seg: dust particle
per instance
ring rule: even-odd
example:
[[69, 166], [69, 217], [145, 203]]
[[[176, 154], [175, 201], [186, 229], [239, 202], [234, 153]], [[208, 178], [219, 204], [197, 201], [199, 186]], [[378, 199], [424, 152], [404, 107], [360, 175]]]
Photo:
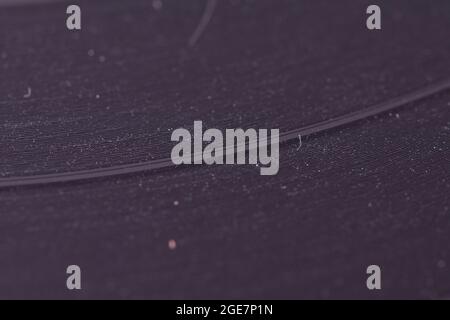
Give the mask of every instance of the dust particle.
[[153, 0], [152, 3], [153, 8], [157, 11], [158, 11], [162, 9], [162, 5], [163, 5], [161, 0]]
[[22, 97], [26, 98], [30, 98], [32, 94], [32, 90], [29, 86], [27, 89], [27, 93]]
[[446, 262], [443, 260], [439, 260], [437, 263], [438, 268], [441, 268], [442, 269], [446, 267]]
[[175, 240], [172, 239], [168, 241], [168, 246], [170, 250], [175, 250], [177, 246], [177, 244]]

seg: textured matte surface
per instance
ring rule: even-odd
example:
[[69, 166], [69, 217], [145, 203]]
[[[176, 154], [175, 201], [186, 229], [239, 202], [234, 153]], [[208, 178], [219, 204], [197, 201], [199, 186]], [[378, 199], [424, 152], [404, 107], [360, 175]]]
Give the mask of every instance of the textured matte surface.
[[[0, 298], [77, 298], [442, 298], [450, 295], [450, 241], [449, 181], [450, 93], [446, 92], [404, 107], [391, 114], [358, 122], [345, 128], [309, 137], [300, 148], [294, 143], [282, 146], [280, 172], [276, 177], [260, 177], [258, 168], [250, 166], [201, 166], [170, 169], [122, 177], [63, 184], [0, 190]], [[94, 168], [167, 157], [171, 148], [170, 133], [174, 128], [192, 125], [193, 120], [203, 120], [210, 127], [279, 127], [284, 131], [369, 106], [450, 76], [450, 2], [407, 1], [383, 2], [383, 31], [369, 33], [365, 28], [365, 1], [220, 1], [209, 25], [193, 48], [187, 43], [203, 12], [205, 1], [164, 1], [161, 11], [153, 9], [150, 1], [83, 1], [83, 32], [73, 34], [64, 29], [64, 6], [58, 4], [0, 9], [0, 176], [6, 177]], [[374, 293], [365, 289], [365, 268], [370, 264], [380, 264], [383, 271], [383, 291]], [[77, 263], [83, 268], [83, 291], [74, 293], [65, 289], [65, 267]], [[169, 251], [168, 240], [175, 239], [178, 248]], [[31, 97], [23, 98], [30, 86]]]
[[[37, 174], [102, 167], [166, 157], [171, 148], [170, 133], [174, 128], [191, 126], [194, 120], [202, 119], [206, 126], [219, 128], [250, 127], [292, 129], [392, 98], [450, 74], [450, 43], [448, 39], [450, 3], [446, 0], [432, 6], [425, 1], [386, 2], [382, 32], [368, 32], [365, 26], [365, 2], [345, 1], [266, 1], [219, 2], [212, 20], [195, 48], [188, 48], [188, 39], [196, 27], [204, 9], [204, 1], [189, 1], [188, 5], [178, 1], [166, 1], [160, 11], [154, 10], [150, 1], [87, 1], [83, 3], [84, 30], [79, 34], [65, 30], [65, 7], [59, 4], [2, 9], [0, 15], [0, 32], [3, 58], [0, 65], [3, 80], [0, 87], [1, 147], [2, 151], [0, 175], [7, 176]], [[24, 99], [29, 86], [32, 90], [30, 98]]]

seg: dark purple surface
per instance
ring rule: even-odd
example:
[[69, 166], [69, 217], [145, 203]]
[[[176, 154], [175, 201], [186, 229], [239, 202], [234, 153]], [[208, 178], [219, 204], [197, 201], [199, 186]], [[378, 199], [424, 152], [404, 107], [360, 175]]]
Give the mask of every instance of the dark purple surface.
[[[380, 102], [449, 76], [450, 70], [449, 53], [450, 3], [443, 0], [432, 6], [426, 1], [386, 1], [383, 17], [383, 32], [369, 32], [365, 26], [365, 1], [267, 1], [220, 1], [212, 20], [194, 48], [188, 48], [188, 41], [203, 13], [204, 1], [189, 1], [188, 5], [178, 1], [165, 1], [161, 11], [154, 10], [150, 1], [82, 1], [84, 30], [78, 33], [68, 32], [65, 27], [65, 7], [61, 4], [1, 9], [0, 15], [0, 36], [4, 44], [1, 51], [8, 56], [1, 60], [0, 113], [2, 124], [0, 128], [1, 139], [0, 176], [11, 176], [71, 171], [167, 157], [170, 151], [170, 133], [174, 128], [192, 126], [194, 120], [202, 119], [206, 126], [224, 128], [242, 127], [279, 128], [283, 131], [306, 125]], [[25, 99], [28, 87], [32, 89], [31, 98]], [[88, 50], [94, 50], [95, 56], [89, 57]], [[105, 57], [105, 63], [98, 62], [101, 56]]]
[[[280, 147], [281, 169], [276, 177], [259, 176], [259, 169], [251, 166], [204, 166], [177, 168], [91, 181], [0, 190], [0, 298], [443, 298], [450, 295], [449, 208], [449, 182], [450, 92], [446, 92], [403, 107], [393, 113], [355, 123], [345, 128], [309, 137], [298, 150], [296, 142]], [[6, 177], [80, 170], [168, 157], [172, 145], [170, 138], [171, 129], [192, 125], [193, 120], [203, 120], [208, 126], [221, 128], [250, 127], [292, 129], [378, 103], [450, 76], [450, 3], [446, 1], [379, 1], [383, 8], [383, 31], [371, 33], [365, 29], [365, 1], [220, 1], [209, 25], [193, 48], [187, 44], [204, 10], [205, 1], [164, 1], [161, 11], [154, 11], [150, 1], [83, 1], [83, 32], [71, 33], [65, 29], [63, 4], [0, 9], [0, 176]], [[65, 267], [78, 263], [83, 269], [83, 291], [69, 293], [65, 287]], [[370, 293], [365, 286], [365, 267], [378, 263], [383, 269], [383, 290]], [[169, 250], [167, 244], [170, 239], [177, 240], [177, 249]], [[32, 90], [31, 98], [23, 98], [29, 86]]]

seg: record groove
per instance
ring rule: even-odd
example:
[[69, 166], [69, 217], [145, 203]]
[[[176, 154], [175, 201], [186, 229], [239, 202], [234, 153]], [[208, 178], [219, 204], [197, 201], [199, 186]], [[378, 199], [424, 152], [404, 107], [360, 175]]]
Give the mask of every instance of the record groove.
[[[288, 131], [280, 134], [280, 143], [287, 142], [300, 136], [306, 136], [342, 126], [395, 109], [399, 107], [433, 95], [440, 92], [450, 89], [450, 78], [446, 80], [436, 83], [401, 96], [370, 107], [310, 125]], [[46, 184], [53, 183], [93, 179], [96, 178], [116, 176], [147, 171], [174, 166], [170, 158], [165, 158], [139, 163], [121, 165], [105, 168], [78, 171], [62, 173], [0, 179], [0, 188]]]

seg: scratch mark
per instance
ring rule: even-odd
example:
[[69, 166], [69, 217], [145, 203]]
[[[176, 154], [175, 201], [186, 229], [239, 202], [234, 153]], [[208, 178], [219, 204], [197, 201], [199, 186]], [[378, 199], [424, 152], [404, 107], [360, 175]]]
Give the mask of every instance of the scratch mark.
[[206, 6], [202, 16], [195, 30], [189, 39], [189, 46], [192, 47], [195, 45], [202, 35], [209, 23], [214, 13], [215, 9], [217, 5], [217, 0], [207, 0]]

